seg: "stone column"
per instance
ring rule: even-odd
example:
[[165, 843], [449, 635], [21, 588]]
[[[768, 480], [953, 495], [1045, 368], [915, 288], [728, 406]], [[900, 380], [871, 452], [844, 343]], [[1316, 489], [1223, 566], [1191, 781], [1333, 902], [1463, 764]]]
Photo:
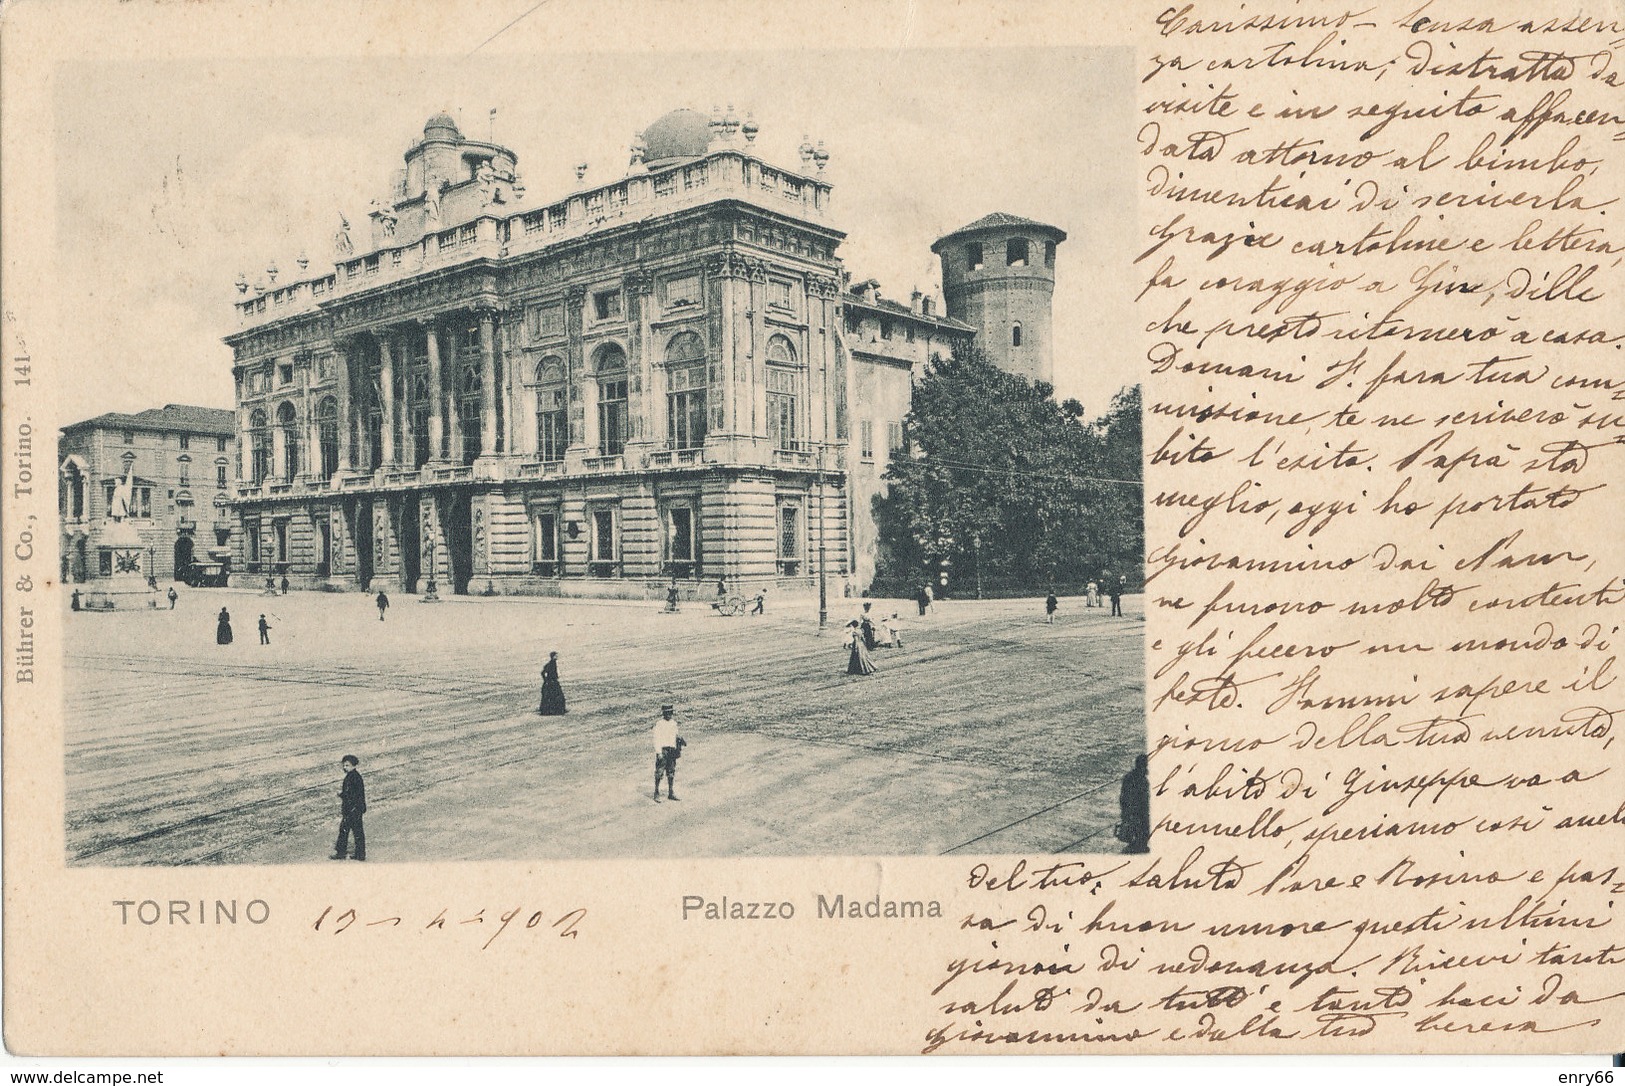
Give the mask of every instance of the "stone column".
[[[237, 410], [236, 473], [237, 480], [240, 485], [249, 485], [251, 478], [250, 458], [248, 451], [251, 447], [252, 436], [250, 426], [251, 412], [247, 409], [240, 406]], [[239, 391], [238, 402], [242, 403], [242, 393]], [[239, 389], [243, 379], [239, 378]]]
[[339, 344], [339, 360], [337, 377], [339, 437], [338, 471], [342, 473], [353, 468], [352, 411], [352, 362], [350, 349], [354, 340]]
[[480, 373], [481, 381], [481, 429], [480, 452], [482, 456], [495, 455], [497, 442], [497, 391], [496, 383], [494, 313], [487, 308], [479, 312]]
[[[565, 292], [565, 319], [566, 335], [564, 356], [567, 390], [567, 413], [570, 430], [570, 448], [579, 450], [588, 455], [596, 455], [595, 399], [589, 401], [588, 392], [597, 388], [590, 380], [586, 372], [587, 363], [582, 344], [585, 286], [571, 285]], [[589, 421], [593, 432], [589, 436]]]
[[429, 458], [430, 463], [442, 459], [442, 406], [443, 402], [441, 365], [437, 323], [431, 319], [421, 322], [427, 335], [428, 391], [428, 422]]
[[514, 340], [523, 319], [523, 310], [514, 306], [503, 313], [505, 319], [497, 325], [497, 341], [499, 357], [502, 364], [501, 387], [503, 410], [503, 452], [508, 455], [515, 455], [518, 447], [517, 438], [519, 430], [515, 415], [515, 411], [520, 399], [518, 392], [518, 373], [523, 368], [515, 365], [515, 356], [518, 352]]
[[381, 463], [373, 466], [389, 470], [396, 466], [394, 434], [395, 418], [394, 389], [394, 365], [390, 334], [386, 332], [378, 337], [380, 356]]
[[711, 263], [711, 322], [715, 332], [712, 349], [717, 352], [720, 372], [719, 380], [708, 381], [708, 408], [711, 418], [708, 429], [719, 434], [734, 434], [740, 430], [736, 369], [743, 332], [744, 311], [749, 305], [740, 295], [748, 291], [747, 264], [736, 254], [730, 251], [722, 254]]
[[406, 339], [398, 341], [402, 344], [401, 361], [402, 370], [401, 385], [402, 394], [398, 407], [400, 438], [397, 459], [400, 467], [410, 467], [416, 463], [413, 423], [414, 412], [413, 385], [414, 376], [410, 353], [406, 350]]
[[447, 459], [459, 465], [465, 462], [460, 412], [461, 372], [462, 368], [461, 351], [461, 333], [457, 324], [453, 324], [450, 330], [450, 348], [451, 360], [447, 394], [447, 416], [449, 428]]
[[834, 295], [839, 288], [837, 283], [822, 276], [809, 280], [808, 302], [810, 311], [807, 368], [807, 435], [810, 440], [826, 445], [834, 440], [833, 413], [833, 399], [829, 383], [834, 368], [833, 361], [835, 338], [840, 332], [836, 325], [839, 318], [835, 310]]
[[651, 324], [652, 295], [654, 279], [651, 273], [640, 269], [629, 273], [626, 278], [628, 314], [628, 414], [629, 426], [628, 443], [663, 443], [661, 403], [658, 399], [653, 374], [656, 350]]
[[737, 409], [742, 417], [739, 428], [765, 441], [767, 435], [766, 412], [766, 352], [769, 333], [766, 318], [768, 291], [768, 269], [763, 263], [752, 261], [749, 270], [749, 293], [746, 308], [749, 318], [744, 327], [748, 339], [743, 351], [736, 350], [734, 385]]
[[302, 460], [303, 474], [309, 478], [320, 477], [320, 447], [316, 416], [316, 405], [318, 398], [315, 388], [316, 379], [313, 359], [307, 363], [303, 400], [304, 408], [303, 415], [302, 440], [304, 447], [304, 456]]

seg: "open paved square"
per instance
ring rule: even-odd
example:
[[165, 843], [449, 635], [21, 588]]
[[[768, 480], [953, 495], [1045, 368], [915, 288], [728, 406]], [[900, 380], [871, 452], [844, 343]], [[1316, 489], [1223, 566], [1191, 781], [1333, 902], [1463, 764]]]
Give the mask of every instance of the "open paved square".
[[[1126, 597], [1121, 619], [1066, 598], [1053, 625], [1044, 623], [1042, 600], [944, 601], [923, 621], [906, 601], [874, 601], [904, 617], [903, 648], [876, 650], [877, 675], [848, 677], [842, 636], [860, 601], [831, 600], [829, 630], [816, 631], [816, 602], [773, 603], [765, 617], [717, 617], [704, 602], [662, 615], [656, 603], [527, 599], [453, 599], [433, 605], [398, 596], [382, 623], [369, 595], [185, 590], [174, 612], [69, 615], [66, 669], [67, 854], [74, 864], [296, 863], [325, 861], [337, 829], [341, 754], [356, 753], [367, 783], [370, 862], [569, 858], [1115, 852], [1118, 781], [1144, 747], [1142, 598]], [[688, 745], [679, 765], [676, 802], [653, 801], [652, 724], [663, 699], [673, 699]], [[540, 665], [557, 649], [569, 715], [537, 716]], [[215, 644], [215, 614], [228, 606], [236, 634], [232, 646]], [[259, 614], [271, 624], [270, 646], [258, 644]]]

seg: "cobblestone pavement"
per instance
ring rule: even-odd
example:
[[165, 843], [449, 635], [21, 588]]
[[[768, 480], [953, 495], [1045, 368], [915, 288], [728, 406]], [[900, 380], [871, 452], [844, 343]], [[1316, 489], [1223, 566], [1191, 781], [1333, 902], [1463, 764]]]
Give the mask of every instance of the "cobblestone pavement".
[[[369, 595], [304, 593], [272, 598], [234, 590], [186, 590], [174, 612], [69, 615], [66, 669], [67, 849], [78, 864], [289, 863], [325, 861], [338, 823], [339, 757], [356, 753], [368, 784], [368, 859], [375, 862], [613, 857], [852, 855], [1115, 851], [1117, 783], [1143, 745], [1143, 622], [1139, 597], [1128, 597], [1122, 619], [1065, 599], [1053, 626], [1043, 622], [1042, 601], [944, 601], [923, 621], [909, 602], [875, 602], [904, 616], [903, 648], [876, 650], [877, 675], [847, 677], [840, 629], [856, 610], [853, 600], [832, 601], [829, 630], [817, 633], [815, 603], [776, 603], [766, 617], [716, 617], [703, 602], [666, 616], [652, 603], [461, 598], [430, 605], [399, 596], [381, 624]], [[654, 801], [650, 726], [663, 699], [674, 700], [687, 743], [676, 782], [680, 802]], [[558, 650], [569, 715], [538, 717], [539, 670], [548, 650]], [[223, 604], [233, 615], [235, 644], [215, 645], [215, 615]], [[260, 613], [272, 624], [270, 646], [257, 644]]]

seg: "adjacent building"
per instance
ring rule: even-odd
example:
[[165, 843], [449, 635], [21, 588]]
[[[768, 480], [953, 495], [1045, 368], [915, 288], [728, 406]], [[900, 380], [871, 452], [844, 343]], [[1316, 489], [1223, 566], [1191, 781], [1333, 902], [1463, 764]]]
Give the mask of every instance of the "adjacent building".
[[[1048, 374], [1048, 292], [1000, 310], [995, 282], [950, 293], [947, 313], [916, 293], [907, 304], [883, 298], [873, 281], [854, 285], [840, 262], [823, 149], [804, 142], [797, 167], [773, 165], [757, 154], [753, 122], [679, 109], [658, 119], [636, 140], [626, 176], [580, 189], [543, 205], [528, 199], [512, 150], [465, 137], [447, 114], [432, 117], [362, 230], [345, 225], [334, 238], [335, 263], [316, 269], [304, 257], [285, 283], [274, 266], [259, 284], [240, 279], [233, 347], [240, 457], [234, 464], [236, 569], [314, 586], [464, 593], [643, 595], [655, 584], [812, 587], [822, 564], [836, 593], [868, 584], [875, 546], [868, 513], [889, 457], [900, 450], [912, 379], [932, 359], [989, 333], [963, 316], [1023, 322], [1016, 339]], [[1052, 275], [1056, 228], [996, 215], [938, 241], [945, 269], [964, 238], [1002, 247], [1005, 234], [1030, 239], [1025, 274], [1000, 277], [1015, 292]]]
[[127, 476], [132, 480], [130, 520], [148, 551], [142, 565], [164, 579], [182, 575], [188, 566], [228, 556], [232, 545], [236, 475], [236, 421], [231, 410], [173, 404], [135, 414], [108, 413], [62, 428], [59, 444], [62, 583], [81, 584], [113, 576], [113, 549], [102, 544], [115, 489]]

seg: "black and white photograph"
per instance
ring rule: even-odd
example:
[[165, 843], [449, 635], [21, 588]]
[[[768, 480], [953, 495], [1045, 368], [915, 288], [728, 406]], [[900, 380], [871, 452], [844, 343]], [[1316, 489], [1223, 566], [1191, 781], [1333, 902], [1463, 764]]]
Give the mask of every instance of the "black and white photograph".
[[1108, 270], [1129, 248], [1133, 191], [1128, 163], [1099, 149], [1129, 139], [1133, 80], [1128, 50], [1099, 48], [891, 55], [867, 50], [567, 55], [540, 66], [302, 59], [242, 64], [86, 60], [55, 85], [58, 257], [82, 323], [63, 338], [106, 377], [62, 391], [57, 449], [64, 625], [65, 847], [70, 866], [651, 858], [1146, 852], [1151, 826], [1146, 778], [1140, 364], [1129, 351], [1131, 294]]
[[444, 1081], [467, 1067], [497, 1083], [578, 1069], [508, 1057], [656, 1057], [624, 1069], [676, 1082], [795, 1076], [749, 1057], [912, 1058], [938, 1078], [1065, 1072], [1143, 1077], [1258, 1076], [1257, 1061], [1403, 1056], [1542, 1059], [1569, 1086], [1595, 1086], [1625, 1014], [1618, 922], [1622, 516], [1622, 20], [1617, 0], [1065, 3], [1060, 0], [17, 0], [0, 4], [0, 706], [3, 1043], [17, 1081], [143, 1086], [275, 1076]]

